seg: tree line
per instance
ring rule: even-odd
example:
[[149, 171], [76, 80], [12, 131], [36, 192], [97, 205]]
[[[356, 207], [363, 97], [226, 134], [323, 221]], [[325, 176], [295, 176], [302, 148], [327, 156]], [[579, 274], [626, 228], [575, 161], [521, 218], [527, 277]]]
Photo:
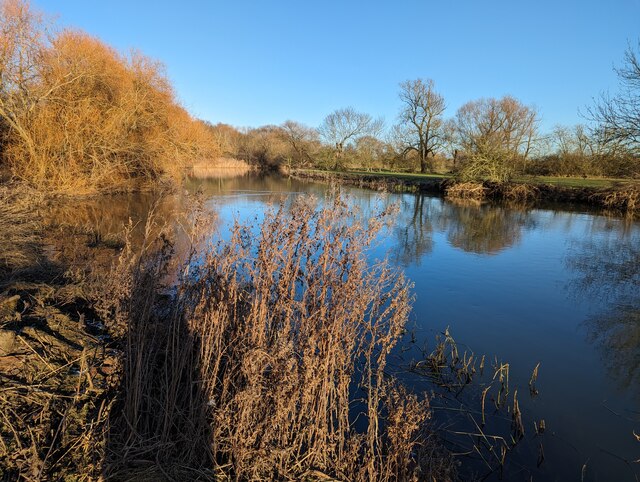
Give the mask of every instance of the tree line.
[[0, 0], [0, 170], [46, 189], [77, 191], [116, 187], [181, 178], [186, 164], [229, 156], [262, 168], [382, 169], [426, 173], [453, 173], [461, 178], [506, 181], [518, 175], [542, 175], [640, 177], [640, 63], [637, 52], [629, 46], [623, 67], [617, 70], [621, 85], [617, 95], [601, 95], [586, 112], [584, 125], [557, 126], [549, 133], [541, 133], [539, 110], [511, 96], [478, 99], [462, 105], [451, 119], [445, 117], [447, 104], [431, 79], [411, 79], [399, 84], [398, 116], [390, 126], [384, 120], [348, 106], [329, 113], [317, 128], [290, 119], [280, 125], [241, 129], [224, 124], [215, 125], [191, 117], [178, 101], [162, 65], [138, 52], [123, 55], [83, 31], [66, 29], [59, 31], [25, 0]]
[[637, 53], [629, 46], [625, 59], [625, 66], [617, 71], [621, 82], [620, 93], [614, 96], [603, 95], [584, 113], [585, 123], [572, 126], [557, 125], [549, 133], [540, 131], [540, 115], [537, 109], [511, 96], [499, 98], [484, 98], [468, 102], [459, 108], [452, 118], [445, 118], [446, 102], [431, 79], [406, 80], [399, 85], [399, 107], [396, 122], [388, 128], [382, 119], [349, 107], [336, 110], [326, 116], [321, 125], [315, 128], [290, 119], [282, 124], [240, 130], [226, 124], [208, 125], [216, 140], [218, 149], [230, 156], [240, 158], [254, 164], [275, 167], [342, 169], [383, 169], [427, 173], [453, 173], [463, 179], [484, 179], [496, 181], [507, 181], [518, 175], [640, 177], [640, 64]]

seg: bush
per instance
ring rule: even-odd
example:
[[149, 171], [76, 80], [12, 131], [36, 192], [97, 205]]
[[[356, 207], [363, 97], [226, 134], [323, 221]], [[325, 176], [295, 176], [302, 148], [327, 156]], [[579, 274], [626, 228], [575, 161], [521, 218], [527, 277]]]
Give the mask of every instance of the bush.
[[28, 4], [15, 0], [7, 0], [2, 5], [0, 24], [4, 34], [2, 47], [6, 54], [0, 57], [0, 69], [3, 73], [3, 85], [0, 91], [0, 117], [3, 121], [2, 153], [3, 161], [15, 176], [43, 188], [76, 192], [127, 187], [136, 184], [181, 177], [185, 160], [215, 154], [213, 139], [204, 125], [192, 119], [176, 101], [174, 93], [161, 65], [138, 53], [126, 57], [85, 33], [67, 30], [50, 37], [39, 17], [30, 10]]

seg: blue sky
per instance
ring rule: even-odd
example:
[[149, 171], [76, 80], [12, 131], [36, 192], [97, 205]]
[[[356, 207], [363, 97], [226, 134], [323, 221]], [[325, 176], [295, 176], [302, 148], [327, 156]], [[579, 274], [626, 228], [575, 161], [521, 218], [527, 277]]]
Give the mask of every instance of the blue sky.
[[394, 123], [398, 109], [398, 83], [411, 78], [432, 78], [447, 101], [449, 117], [466, 101], [509, 94], [539, 109], [544, 130], [558, 124], [584, 122], [578, 114], [601, 90], [615, 90], [617, 83], [613, 65], [620, 65], [628, 42], [636, 46], [640, 38], [640, 0], [526, 1], [461, 0], [457, 1], [259, 1], [141, 1], [33, 0], [34, 6], [56, 16], [60, 25], [80, 28], [124, 52], [135, 48], [163, 62], [182, 102], [193, 114], [214, 123], [223, 122], [238, 126], [276, 125], [290, 118], [316, 127], [329, 112], [348, 105], [386, 119], [388, 124]]

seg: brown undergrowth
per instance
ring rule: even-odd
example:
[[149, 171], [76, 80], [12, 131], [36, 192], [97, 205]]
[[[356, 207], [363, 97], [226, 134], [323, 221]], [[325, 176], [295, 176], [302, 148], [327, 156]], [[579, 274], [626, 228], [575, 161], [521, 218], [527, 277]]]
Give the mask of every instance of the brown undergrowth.
[[5, 275], [13, 271], [32, 265], [38, 254], [39, 237], [37, 234], [41, 221], [38, 210], [42, 202], [42, 194], [23, 186], [12, 184], [0, 185], [0, 205], [2, 209], [0, 213], [0, 256], [0, 276]]
[[597, 198], [601, 203], [604, 206], [609, 209], [614, 209], [629, 214], [636, 213], [640, 213], [640, 186], [630, 185], [625, 187], [617, 189], [607, 193], [600, 194]]
[[58, 249], [40, 249], [36, 261], [2, 280], [0, 376], [0, 477], [4, 480], [397, 480], [453, 479], [453, 466], [434, 441], [428, 399], [409, 392], [386, 373], [388, 355], [402, 334], [411, 299], [409, 284], [385, 263], [367, 264], [364, 254], [387, 212], [363, 225], [350, 222], [347, 206], [339, 199], [323, 210], [307, 199], [269, 211], [257, 233], [248, 226], [235, 225], [228, 242], [209, 243], [210, 213], [197, 207], [186, 231], [191, 234], [191, 254], [185, 254], [177, 247], [175, 229], [157, 227], [151, 219], [135, 243], [127, 232], [116, 242], [98, 242], [85, 226], [55, 234], [49, 228], [41, 245], [58, 243]]
[[[370, 267], [363, 255], [384, 215], [365, 226], [348, 222], [348, 209], [338, 198], [329, 208], [319, 210], [307, 199], [268, 212], [257, 235], [247, 226], [235, 225], [229, 241], [213, 245], [203, 257], [196, 250], [183, 270], [175, 293], [167, 304], [160, 286], [172, 248], [167, 244], [144, 263], [137, 260], [125, 294], [115, 308], [115, 319], [126, 320], [126, 352], [123, 375], [124, 392], [110, 431], [107, 473], [114, 478], [218, 478], [224, 480], [425, 480], [438, 464], [426, 424], [430, 414], [427, 400], [407, 392], [385, 374], [388, 356], [401, 335], [410, 307], [409, 285], [401, 275], [382, 263]], [[438, 477], [451, 477], [445, 470]]]
[[0, 200], [0, 225], [7, 227], [2, 239], [12, 254], [3, 265], [0, 274], [0, 431], [0, 479], [4, 481], [23, 480], [90, 480], [99, 477], [104, 451], [104, 433], [113, 397], [118, 353], [111, 341], [103, 319], [96, 311], [96, 300], [104, 295], [100, 287], [108, 271], [108, 259], [113, 259], [114, 249], [106, 247], [91, 247], [90, 238], [86, 234], [65, 232], [60, 236], [51, 229], [45, 232], [45, 204], [22, 186], [4, 186]]
[[488, 189], [480, 182], [475, 182], [470, 181], [466, 182], [457, 182], [448, 184], [445, 189], [445, 196], [456, 199], [468, 199], [481, 200], [486, 197]]
[[212, 134], [204, 123], [193, 118], [179, 103], [162, 64], [136, 52], [125, 55], [84, 32], [65, 29], [56, 31], [48, 20], [25, 0], [0, 0], [0, 71], [2, 75], [0, 86], [0, 167], [6, 167], [15, 177], [40, 189], [78, 194], [119, 190], [133, 190], [156, 185], [172, 185], [181, 179], [186, 163], [219, 156]]

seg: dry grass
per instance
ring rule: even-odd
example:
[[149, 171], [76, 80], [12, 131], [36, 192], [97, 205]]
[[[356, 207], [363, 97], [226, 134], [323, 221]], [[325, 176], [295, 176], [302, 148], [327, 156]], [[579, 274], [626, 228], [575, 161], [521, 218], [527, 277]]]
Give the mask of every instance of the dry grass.
[[[25, 188], [4, 186], [3, 201], [21, 199], [16, 208], [0, 211], [12, 213], [10, 221], [25, 230], [6, 231], [13, 236], [7, 240], [12, 251], [23, 252], [23, 236], [27, 233], [28, 251], [20, 258], [20, 263], [4, 264], [8, 270], [0, 283], [0, 444], [0, 480], [64, 480], [67, 476], [79, 480], [95, 479], [99, 475], [104, 455], [105, 430], [113, 396], [111, 392], [117, 357], [109, 345], [108, 333], [93, 308], [94, 294], [99, 292], [104, 280], [95, 271], [92, 278], [87, 276], [87, 263], [97, 272], [92, 253], [85, 241], [74, 236], [61, 236], [56, 242], [73, 246], [63, 251], [73, 250], [79, 262], [75, 267], [61, 259], [56, 263], [47, 257], [48, 250], [44, 248], [48, 234], [31, 221], [39, 216], [33, 210], [33, 204], [25, 202]], [[77, 251], [84, 247], [84, 255]]]
[[190, 167], [189, 172], [190, 176], [198, 178], [208, 178], [212, 177], [219, 178], [227, 178], [241, 176], [251, 171], [252, 167], [247, 163], [245, 161], [233, 158], [222, 157], [211, 161], [196, 163]]
[[503, 198], [509, 201], [521, 202], [524, 201], [530, 201], [538, 199], [540, 195], [540, 189], [532, 185], [519, 183], [515, 184], [508, 184], [501, 187], [501, 194]]
[[256, 237], [247, 226], [235, 225], [230, 242], [215, 244], [206, 256], [186, 266], [175, 298], [168, 306], [159, 295], [159, 286], [171, 248], [165, 244], [156, 257], [135, 261], [131, 276], [114, 311], [116, 319], [128, 320], [121, 417], [114, 421], [109, 446], [115, 457], [109, 462], [108, 473], [117, 478], [132, 477], [161, 472], [174, 478], [206, 476], [238, 480], [318, 480], [331, 477], [341, 480], [423, 480], [433, 468], [433, 444], [424, 428], [429, 415], [428, 402], [404, 391], [384, 374], [388, 355], [400, 336], [410, 309], [409, 285], [402, 277], [383, 263], [370, 267], [363, 254], [381, 220], [375, 219], [366, 227], [347, 223], [347, 208], [338, 200], [328, 209], [318, 210], [308, 201], [300, 201], [289, 211], [283, 207], [269, 212]]
[[484, 199], [487, 194], [487, 188], [480, 182], [469, 181], [467, 182], [454, 182], [446, 186], [445, 191], [445, 196], [450, 198], [465, 199], [471, 199], [480, 200]]
[[41, 221], [37, 206], [42, 205], [42, 195], [28, 188], [11, 184], [0, 185], [0, 240], [0, 275], [33, 265], [38, 257], [38, 247], [40, 240], [38, 232]]
[[386, 373], [388, 355], [403, 332], [410, 305], [409, 284], [385, 263], [367, 264], [364, 252], [389, 213], [382, 213], [365, 225], [351, 224], [348, 209], [339, 199], [323, 210], [309, 200], [300, 199], [293, 207], [281, 206], [268, 212], [257, 234], [248, 226], [235, 225], [230, 241], [208, 245], [211, 215], [198, 205], [191, 216], [191, 253], [186, 262], [176, 252], [172, 231], [148, 221], [143, 238], [133, 245], [130, 228], [118, 263], [109, 271], [92, 259], [98, 249], [115, 253], [118, 247], [91, 243], [86, 229], [72, 231], [82, 239], [75, 249], [60, 250], [75, 268], [58, 257], [52, 283], [14, 283], [6, 293], [13, 297], [10, 318], [3, 318], [0, 360], [0, 476], [8, 480], [94, 480], [101, 476], [116, 480], [408, 480], [450, 480], [454, 471], [448, 457], [443, 456], [429, 426], [430, 410], [427, 399], [408, 392]]
[[640, 187], [631, 185], [616, 189], [599, 196], [599, 198], [605, 208], [614, 209], [631, 214], [640, 212]]

